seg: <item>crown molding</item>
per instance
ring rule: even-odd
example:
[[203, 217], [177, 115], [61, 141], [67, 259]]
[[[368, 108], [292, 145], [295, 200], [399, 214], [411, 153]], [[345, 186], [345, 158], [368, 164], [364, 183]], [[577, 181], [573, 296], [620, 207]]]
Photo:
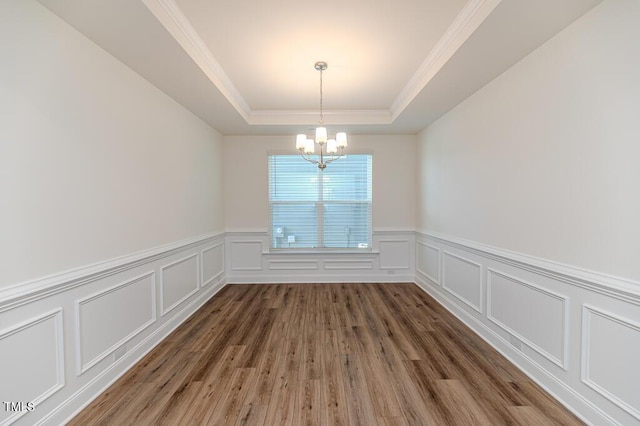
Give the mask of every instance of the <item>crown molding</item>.
[[142, 0], [144, 4], [180, 45], [243, 118], [248, 122], [251, 110], [249, 106], [197, 32], [174, 0]]
[[462, 45], [492, 12], [502, 0], [470, 0], [456, 17], [424, 61], [405, 86], [391, 106], [390, 112], [393, 122], [413, 100], [433, 78]]
[[[252, 110], [195, 29], [174, 0], [142, 0], [145, 5], [199, 67], [249, 125], [308, 125], [317, 124], [317, 111], [271, 110]], [[324, 112], [327, 124], [356, 125], [391, 125], [468, 38], [492, 12], [502, 0], [470, 0], [458, 15], [394, 101], [389, 110], [337, 110]]]
[[[319, 114], [318, 110], [257, 110], [250, 112], [248, 123], [251, 125], [269, 125], [273, 124], [284, 125], [318, 125]], [[323, 111], [324, 119], [324, 123], [330, 125], [343, 125], [388, 124], [392, 124], [391, 113], [386, 110], [331, 110], [327, 111]]]

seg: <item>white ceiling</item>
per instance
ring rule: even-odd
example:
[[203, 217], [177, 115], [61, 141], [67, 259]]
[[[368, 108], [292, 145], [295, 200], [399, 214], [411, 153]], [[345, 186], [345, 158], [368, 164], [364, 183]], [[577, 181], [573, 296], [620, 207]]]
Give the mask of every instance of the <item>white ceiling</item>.
[[373, 134], [415, 134], [582, 15], [602, 0], [499, 0], [327, 0], [320, 2], [295, 0], [39, 0], [45, 6], [223, 134], [291, 134], [311, 128], [319, 119], [319, 72], [314, 69], [314, 62], [324, 60], [330, 65], [323, 75], [325, 122], [354, 133]]

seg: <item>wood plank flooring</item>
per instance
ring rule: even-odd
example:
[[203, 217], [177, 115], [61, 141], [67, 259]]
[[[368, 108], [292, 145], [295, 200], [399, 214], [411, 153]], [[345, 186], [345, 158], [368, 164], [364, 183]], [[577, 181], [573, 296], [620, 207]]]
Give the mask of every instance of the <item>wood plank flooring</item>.
[[285, 284], [281, 285], [228, 285], [69, 423], [75, 425], [366, 425], [577, 425], [581, 422], [414, 284]]

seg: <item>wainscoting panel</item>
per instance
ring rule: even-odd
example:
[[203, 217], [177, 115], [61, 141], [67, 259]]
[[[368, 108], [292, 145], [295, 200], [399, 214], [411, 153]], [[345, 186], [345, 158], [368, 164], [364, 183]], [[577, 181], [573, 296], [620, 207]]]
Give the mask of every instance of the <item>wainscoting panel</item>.
[[476, 311], [482, 314], [482, 298], [483, 294], [482, 287], [482, 274], [481, 265], [467, 258], [452, 253], [447, 251], [443, 251], [443, 272], [442, 285], [444, 289]]
[[374, 259], [325, 259], [323, 262], [323, 270], [351, 271], [355, 271], [359, 270], [364, 271], [370, 271], [374, 270], [374, 266], [375, 262]]
[[[56, 309], [55, 311], [43, 314], [19, 324], [12, 325], [8, 328], [0, 331], [0, 351], [2, 362], [0, 369], [0, 396], [2, 403], [7, 402], [32, 403], [34, 408], [61, 389], [65, 384], [62, 309]], [[27, 414], [28, 410], [11, 412], [0, 405], [0, 425], [10, 424]]]
[[312, 260], [308, 260], [294, 259], [288, 260], [268, 259], [268, 269], [271, 271], [282, 271], [317, 270], [319, 269], [318, 261]]
[[199, 287], [199, 253], [195, 253], [175, 261], [162, 267], [161, 272], [160, 295], [162, 314], [163, 316], [183, 302], [198, 291]]
[[281, 249], [269, 250], [269, 238], [265, 230], [247, 230], [227, 233], [227, 281], [231, 283], [269, 283], [292, 282], [308, 283], [337, 282], [414, 282], [415, 244], [414, 231], [388, 230], [374, 232], [372, 248], [357, 250], [289, 250]]
[[441, 267], [440, 269], [441, 261], [440, 262], [441, 252], [439, 248], [432, 246], [421, 241], [417, 241], [416, 250], [416, 271], [420, 273], [429, 279], [435, 284], [440, 285]]
[[[427, 234], [416, 232], [416, 282], [420, 286], [540, 385], [590, 425], [640, 425], [640, 283], [559, 264], [441, 234]], [[486, 300], [486, 310], [480, 309]]]
[[[209, 234], [56, 275], [0, 290], [0, 401], [34, 403], [35, 409], [10, 413], [0, 406], [0, 425], [62, 425], [116, 380], [193, 313], [225, 284], [224, 234]], [[206, 286], [199, 286], [202, 276], [208, 281]], [[162, 309], [165, 316], [156, 315]]]
[[635, 322], [611, 313], [606, 312], [585, 304], [583, 308], [583, 341], [582, 364], [582, 381], [587, 385], [616, 405], [627, 412], [640, 422], [640, 323]]
[[568, 360], [566, 350], [569, 321], [566, 297], [551, 292], [533, 284], [525, 282], [499, 271], [488, 268], [487, 277], [487, 318], [504, 330], [517, 338], [557, 365], [566, 369]]
[[77, 374], [82, 374], [114, 351], [120, 346], [152, 324], [156, 320], [155, 301], [155, 272], [151, 271], [143, 275], [106, 289], [98, 293], [77, 301], [76, 305], [77, 327], [76, 334], [78, 353], [78, 361]]
[[263, 271], [263, 261], [262, 257], [263, 251], [263, 242], [260, 240], [246, 240], [236, 241], [232, 240], [230, 243], [231, 251], [230, 255], [231, 265], [231, 271]]
[[220, 277], [224, 272], [224, 242], [219, 242], [214, 245], [206, 248], [201, 251], [202, 267], [201, 271], [202, 283], [202, 287], [204, 287]]
[[379, 267], [383, 270], [404, 270], [409, 269], [410, 265], [409, 258], [410, 260], [410, 248], [409, 241], [405, 239], [394, 240], [390, 239], [379, 240], [380, 263]]

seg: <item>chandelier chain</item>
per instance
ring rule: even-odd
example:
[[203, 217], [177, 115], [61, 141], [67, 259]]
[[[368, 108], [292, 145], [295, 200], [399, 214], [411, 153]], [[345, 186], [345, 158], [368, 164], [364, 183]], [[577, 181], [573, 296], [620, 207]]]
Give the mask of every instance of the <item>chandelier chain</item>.
[[320, 116], [320, 125], [322, 126], [324, 121], [323, 112], [323, 70], [324, 69], [320, 68]]

